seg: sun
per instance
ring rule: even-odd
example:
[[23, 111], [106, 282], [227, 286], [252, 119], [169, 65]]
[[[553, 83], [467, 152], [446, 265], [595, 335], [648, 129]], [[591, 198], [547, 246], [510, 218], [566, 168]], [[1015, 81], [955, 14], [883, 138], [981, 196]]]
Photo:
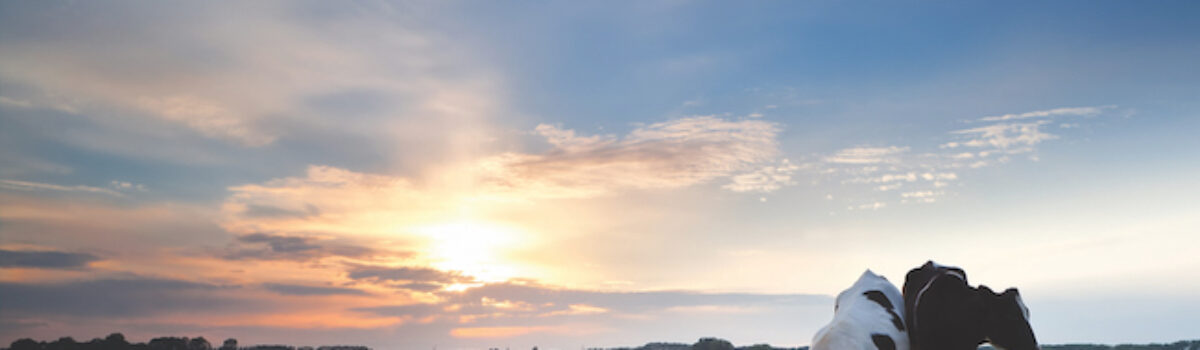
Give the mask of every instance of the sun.
[[519, 276], [514, 262], [505, 260], [506, 255], [523, 244], [526, 235], [520, 229], [488, 222], [468, 220], [450, 222], [426, 226], [415, 231], [431, 240], [427, 255], [433, 267], [444, 270], [459, 271], [482, 282], [501, 282]]

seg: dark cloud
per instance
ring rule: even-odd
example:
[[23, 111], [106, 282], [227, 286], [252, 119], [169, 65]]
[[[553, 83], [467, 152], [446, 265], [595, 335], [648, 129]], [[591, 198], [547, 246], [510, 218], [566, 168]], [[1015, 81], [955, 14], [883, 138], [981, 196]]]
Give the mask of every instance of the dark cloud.
[[314, 286], [287, 284], [271, 283], [267, 283], [263, 285], [266, 289], [283, 295], [306, 296], [343, 295], [366, 295], [365, 291], [351, 288], [320, 286]]
[[356, 308], [351, 310], [356, 311], [372, 313], [387, 316], [414, 316], [419, 317], [437, 314], [444, 312], [444, 306], [441, 304], [411, 304], [407, 305], [393, 305], [373, 307]]
[[348, 270], [348, 274], [349, 278], [357, 280], [388, 281], [407, 281], [417, 283], [426, 283], [447, 284], [473, 281], [473, 278], [454, 271], [445, 271], [422, 267], [386, 267], [357, 265]]
[[0, 312], [5, 319], [27, 315], [47, 316], [52, 315], [95, 317], [120, 317], [143, 316], [179, 312], [188, 312], [242, 310], [261, 310], [270, 304], [238, 296], [241, 288], [167, 279], [145, 278], [107, 279], [48, 284], [0, 283]]
[[35, 268], [62, 269], [82, 268], [95, 261], [102, 260], [95, 255], [84, 253], [75, 253], [56, 251], [26, 251], [0, 250], [0, 267]]
[[436, 291], [442, 289], [444, 285], [433, 283], [414, 282], [410, 283], [406, 283], [395, 285], [396, 288], [418, 292], [431, 292]]
[[238, 241], [245, 243], [265, 243], [273, 252], [286, 253], [299, 252], [320, 249], [320, 245], [309, 244], [310, 238], [288, 236], [272, 235], [261, 233], [256, 233], [238, 237]]
[[20, 320], [16, 320], [0, 319], [0, 333], [8, 333], [49, 326], [49, 324], [44, 322]]
[[309, 204], [305, 205], [305, 210], [295, 210], [287, 209], [271, 206], [249, 204], [240, 216], [251, 218], [306, 218], [320, 215], [320, 211], [316, 206]]
[[363, 257], [377, 253], [369, 248], [355, 245], [332, 242], [319, 241], [311, 237], [281, 235], [262, 233], [254, 233], [237, 237], [236, 242], [226, 251], [221, 254], [223, 258], [231, 260], [292, 260], [303, 261], [333, 256], [354, 257]]

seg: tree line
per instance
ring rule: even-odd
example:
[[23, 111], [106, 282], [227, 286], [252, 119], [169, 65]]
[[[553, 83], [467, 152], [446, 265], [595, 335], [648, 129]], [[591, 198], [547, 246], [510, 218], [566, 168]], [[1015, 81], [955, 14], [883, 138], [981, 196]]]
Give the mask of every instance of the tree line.
[[39, 342], [29, 338], [16, 339], [7, 349], [0, 350], [372, 350], [364, 346], [348, 346], [344, 345], [312, 347], [308, 346], [297, 347], [286, 345], [256, 345], [245, 347], [239, 347], [236, 339], [227, 339], [218, 347], [214, 347], [208, 340], [203, 337], [190, 338], [186, 337], [162, 337], [154, 338], [146, 343], [129, 343], [121, 333], [114, 333], [102, 339], [96, 338], [86, 342], [79, 342], [70, 337], [62, 337], [57, 340], [48, 342], [44, 341]]
[[[342, 345], [313, 347], [309, 346], [269, 345], [257, 345], [240, 347], [236, 339], [226, 339], [219, 347], [215, 347], [203, 337], [190, 338], [186, 337], [156, 337], [145, 343], [129, 343], [121, 333], [114, 333], [104, 338], [96, 338], [86, 342], [78, 342], [70, 337], [64, 337], [54, 341], [48, 342], [24, 338], [14, 341], [8, 348], [0, 350], [372, 350], [365, 346], [352, 346]], [[636, 347], [603, 348], [592, 348], [587, 350], [808, 350], [807, 346], [795, 348], [776, 347], [766, 344], [736, 347], [730, 342], [721, 338], [705, 337], [692, 344], [655, 342]], [[1042, 345], [1041, 350], [1200, 350], [1200, 339], [1170, 343], [1130, 344], [1113, 345], [1087, 344]], [[996, 350], [988, 346], [983, 346], [979, 350]]]

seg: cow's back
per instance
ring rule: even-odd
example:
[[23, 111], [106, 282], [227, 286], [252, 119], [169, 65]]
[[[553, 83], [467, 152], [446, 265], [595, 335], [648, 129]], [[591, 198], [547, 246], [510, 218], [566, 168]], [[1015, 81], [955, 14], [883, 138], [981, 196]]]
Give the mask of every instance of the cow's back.
[[903, 298], [899, 290], [884, 278], [867, 270], [853, 286], [839, 294], [834, 319], [814, 336], [811, 350], [909, 350], [909, 340], [903, 316]]
[[980, 305], [972, 300], [977, 296], [975, 289], [968, 285], [965, 272], [960, 268], [937, 265], [931, 261], [907, 273], [904, 285], [905, 321], [908, 327], [912, 350], [937, 350], [969, 348], [975, 344], [959, 344], [962, 339], [974, 338], [981, 330], [974, 316], [983, 310], [973, 310]]

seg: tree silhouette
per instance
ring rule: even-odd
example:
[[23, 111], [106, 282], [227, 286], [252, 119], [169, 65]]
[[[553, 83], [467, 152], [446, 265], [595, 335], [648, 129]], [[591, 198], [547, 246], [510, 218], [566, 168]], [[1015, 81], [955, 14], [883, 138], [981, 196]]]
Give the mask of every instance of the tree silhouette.
[[192, 339], [187, 342], [187, 350], [212, 350], [212, 346], [205, 338], [201, 337], [197, 337]]
[[151, 350], [188, 350], [187, 346], [189, 338], [185, 337], [159, 337], [151, 340], [148, 344]]
[[237, 340], [233, 338], [229, 338], [224, 341], [222, 347], [221, 345], [220, 350], [237, 350], [238, 348], [238, 342]]
[[22, 338], [13, 342], [10, 346], [9, 350], [41, 350], [42, 348], [41, 344], [34, 340], [29, 338]]
[[702, 338], [696, 343], [692, 345], [692, 350], [733, 350], [736, 348], [728, 341], [723, 339], [715, 338]]

